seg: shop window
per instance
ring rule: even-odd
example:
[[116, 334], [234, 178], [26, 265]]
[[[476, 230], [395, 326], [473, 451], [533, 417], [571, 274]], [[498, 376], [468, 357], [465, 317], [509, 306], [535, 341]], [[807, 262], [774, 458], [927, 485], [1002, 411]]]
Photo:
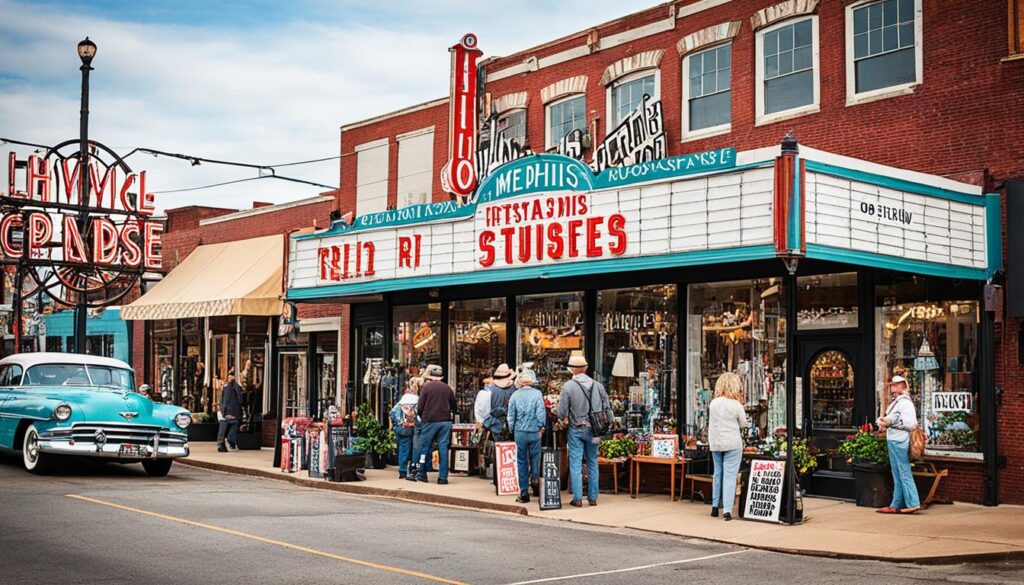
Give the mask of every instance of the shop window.
[[281, 391], [283, 400], [283, 418], [300, 417], [306, 417], [309, 413], [307, 376], [307, 353], [304, 349], [300, 351], [284, 351], [280, 352]]
[[817, 44], [817, 17], [812, 16], [766, 28], [757, 32], [756, 85], [757, 115], [758, 125], [797, 115], [818, 111], [819, 92], [819, 74]]
[[433, 175], [434, 135], [433, 127], [397, 137], [398, 151], [397, 204], [398, 208], [419, 204], [429, 203], [431, 199]]
[[387, 207], [388, 180], [389, 168], [389, 147], [388, 138], [356, 146], [354, 150], [357, 155], [356, 182], [356, 213], [362, 215], [384, 211]]
[[202, 399], [204, 387], [204, 373], [205, 365], [200, 368], [205, 350], [203, 340], [203, 320], [198, 318], [180, 319], [182, 339], [182, 351], [176, 372], [181, 383], [177, 385], [173, 393], [164, 394], [165, 399], [173, 401], [184, 406], [199, 405]]
[[583, 292], [522, 296], [517, 299], [517, 330], [519, 345], [517, 361], [519, 365], [530, 362], [539, 379], [539, 387], [544, 394], [559, 394], [563, 383], [571, 377], [566, 367], [571, 354], [583, 355], [585, 350]]
[[[439, 302], [423, 305], [398, 306], [394, 310], [394, 324], [395, 330], [393, 355], [398, 364], [399, 374], [402, 384], [410, 377], [419, 376], [428, 364], [441, 364], [441, 306]], [[368, 378], [372, 386], [373, 379], [384, 373], [370, 364], [364, 376], [364, 383]], [[446, 372], [446, 379], [451, 373]]]
[[903, 375], [907, 380], [927, 439], [926, 454], [980, 456], [980, 423], [978, 411], [978, 376], [977, 367], [979, 304], [976, 300], [950, 300], [938, 301], [914, 300], [923, 296], [923, 283], [918, 282], [918, 290], [907, 294], [890, 295], [882, 291], [892, 291], [893, 287], [886, 285], [878, 286], [879, 300], [884, 304], [876, 308], [876, 344], [877, 401], [880, 406], [886, 404], [885, 383], [894, 375]]
[[683, 59], [684, 89], [684, 134], [689, 138], [728, 131], [731, 123], [731, 43], [727, 43], [688, 55]]
[[615, 82], [610, 89], [610, 123], [607, 127], [609, 131], [615, 128], [642, 104], [644, 96], [649, 96], [652, 101], [659, 99], [660, 95], [658, 85], [658, 75], [656, 70], [646, 70], [637, 74], [631, 75]]
[[855, 377], [853, 365], [849, 356], [838, 350], [822, 351], [812, 362], [809, 371], [810, 380], [811, 416], [812, 425], [816, 429], [854, 429], [853, 418], [855, 403]]
[[113, 357], [114, 347], [114, 336], [111, 334], [102, 334], [100, 335], [87, 335], [86, 340], [86, 354], [105, 357]]
[[473, 406], [476, 395], [483, 386], [483, 380], [490, 377], [497, 365], [506, 361], [507, 334], [505, 321], [506, 299], [500, 298], [451, 302], [449, 309], [449, 381], [456, 394], [460, 422], [474, 422]]
[[384, 327], [377, 325], [357, 325], [354, 329], [355, 344], [354, 351], [354, 394], [350, 399], [346, 397], [346, 405], [355, 408], [363, 404], [373, 405], [374, 393], [370, 385], [373, 369], [379, 370], [383, 359], [385, 334]]
[[63, 338], [59, 337], [49, 336], [46, 339], [46, 352], [63, 352]]
[[[176, 380], [176, 366], [178, 358], [177, 345], [177, 320], [157, 320], [152, 322], [151, 348], [153, 363], [152, 373], [156, 376], [156, 380], [139, 380], [139, 384], [147, 383], [158, 388], [162, 395], [175, 398]], [[181, 404], [194, 412], [200, 410], [198, 403], [194, 404]]]
[[921, 82], [922, 53], [921, 48], [921, 0], [872, 0], [847, 6], [847, 74], [848, 96], [853, 97], [867, 97], [910, 87]]
[[676, 433], [677, 420], [677, 314], [675, 285], [657, 285], [643, 287], [598, 291], [597, 298], [599, 332], [596, 351], [598, 357], [594, 377], [605, 383], [612, 401], [613, 410], [621, 427], [652, 432]]
[[858, 313], [857, 272], [797, 277], [798, 288], [797, 295], [798, 299], [797, 330], [804, 330], [854, 328], [858, 327]]
[[320, 417], [325, 416], [327, 406], [334, 404], [340, 404], [338, 381], [338, 334], [334, 332], [322, 332], [316, 334], [315, 368], [316, 376], [316, 388], [321, 404]]
[[576, 129], [586, 134], [587, 129], [586, 114], [586, 99], [584, 94], [578, 94], [561, 99], [546, 106], [547, 120], [546, 149], [556, 148], [560, 141]]
[[266, 367], [266, 359], [269, 342], [268, 333], [268, 319], [264, 317], [242, 317], [241, 322], [240, 370], [237, 380], [245, 393], [246, 401], [246, 418], [252, 420], [263, 413]]
[[742, 380], [746, 408], [753, 427], [748, 432], [764, 437], [786, 426], [785, 384], [786, 332], [784, 293], [780, 279], [759, 280], [690, 285], [687, 336], [686, 392], [687, 414], [685, 433], [706, 442], [709, 403], [713, 397], [714, 387], [719, 376], [726, 372], [736, 373]]

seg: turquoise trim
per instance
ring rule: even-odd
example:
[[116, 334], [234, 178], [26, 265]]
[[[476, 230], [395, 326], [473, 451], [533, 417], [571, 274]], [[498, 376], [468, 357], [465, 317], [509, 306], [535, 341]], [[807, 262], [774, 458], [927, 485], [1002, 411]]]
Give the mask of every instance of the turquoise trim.
[[816, 244], [807, 244], [806, 258], [811, 258], [906, 272], [917, 274], [953, 278], [979, 280], [986, 280], [989, 276], [989, 271], [985, 269], [980, 269], [916, 260], [900, 258], [881, 254], [844, 249]]
[[988, 194], [985, 196], [986, 202], [986, 212], [985, 217], [987, 258], [990, 277], [995, 271], [1003, 268], [1003, 245], [1001, 199], [999, 194]]
[[941, 188], [901, 179], [894, 178], [867, 172], [839, 167], [824, 163], [808, 160], [805, 165], [807, 170], [847, 179], [854, 180], [902, 191], [941, 198], [958, 202], [976, 205], [985, 205], [985, 197], [980, 195], [974, 195]]
[[293, 301], [370, 294], [394, 291], [531, 279], [536, 278], [552, 278], [643, 270], [768, 259], [776, 257], [773, 244], [735, 248], [633, 257], [629, 258], [577, 262], [528, 267], [478, 271], [474, 272], [357, 283], [287, 290], [286, 298]]
[[802, 244], [800, 236], [804, 218], [800, 211], [801, 207], [802, 187], [800, 179], [800, 158], [798, 154], [793, 160], [794, 167], [793, 168], [792, 187], [790, 195], [790, 199], [787, 234], [787, 246], [789, 250], [802, 250]]

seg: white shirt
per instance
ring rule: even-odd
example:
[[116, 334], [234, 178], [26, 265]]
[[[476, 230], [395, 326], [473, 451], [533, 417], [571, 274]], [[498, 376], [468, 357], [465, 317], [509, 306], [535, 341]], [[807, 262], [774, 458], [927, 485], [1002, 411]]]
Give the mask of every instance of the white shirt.
[[478, 424], [483, 424], [484, 422], [490, 414], [491, 406], [491, 391], [485, 388], [477, 394], [474, 405], [474, 415]]
[[742, 428], [746, 427], [748, 423], [744, 407], [741, 403], [732, 399], [721, 396], [712, 400], [709, 406], [709, 416], [708, 439], [710, 451], [731, 451], [743, 448]]
[[890, 420], [890, 425], [886, 431], [886, 439], [896, 442], [901, 442], [909, 440], [909, 432], [918, 426], [916, 411], [912, 399], [905, 394], [901, 394], [889, 405], [886, 415]]

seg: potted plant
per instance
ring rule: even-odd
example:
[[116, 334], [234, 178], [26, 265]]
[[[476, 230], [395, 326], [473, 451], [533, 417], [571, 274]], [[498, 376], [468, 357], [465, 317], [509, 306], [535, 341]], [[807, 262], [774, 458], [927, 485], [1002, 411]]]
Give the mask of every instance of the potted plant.
[[613, 438], [602, 441], [599, 447], [599, 456], [608, 459], [624, 459], [629, 456], [636, 454], [637, 446], [634, 438], [630, 435], [616, 434]]
[[838, 452], [845, 456], [853, 465], [857, 505], [877, 508], [889, 505], [892, 497], [891, 477], [887, 444], [885, 438], [881, 436], [870, 423], [861, 426], [856, 434], [848, 436], [838, 447]]
[[[806, 438], [793, 440], [793, 454], [792, 459], [797, 475], [797, 480], [802, 490], [806, 491], [809, 487], [814, 472], [818, 466], [817, 449], [809, 445]], [[766, 440], [760, 450], [764, 454], [780, 459], [785, 459], [787, 447], [786, 435], [779, 434], [770, 439]]]
[[395, 435], [391, 429], [386, 427], [372, 414], [368, 405], [364, 404], [359, 407], [357, 418], [356, 438], [353, 445], [353, 449], [358, 452], [366, 453], [368, 460], [368, 466], [378, 470], [386, 467], [387, 457], [395, 451], [396, 445]]

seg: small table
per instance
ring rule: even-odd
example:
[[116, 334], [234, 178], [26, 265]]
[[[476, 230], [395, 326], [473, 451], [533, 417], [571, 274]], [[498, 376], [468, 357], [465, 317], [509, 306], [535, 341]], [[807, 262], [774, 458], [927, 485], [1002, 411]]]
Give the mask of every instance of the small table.
[[635, 499], [639, 492], [642, 464], [670, 465], [670, 499], [675, 502], [675, 476], [676, 466], [680, 466], [680, 472], [683, 474], [680, 483], [685, 476], [685, 467], [686, 459], [681, 457], [673, 458], [666, 458], [643, 456], [632, 456], [630, 468], [630, 496]]
[[598, 462], [599, 470], [601, 466], [611, 466], [613, 477], [613, 494], [618, 495], [618, 472], [620, 464], [628, 461], [628, 457], [612, 458], [598, 457]]

